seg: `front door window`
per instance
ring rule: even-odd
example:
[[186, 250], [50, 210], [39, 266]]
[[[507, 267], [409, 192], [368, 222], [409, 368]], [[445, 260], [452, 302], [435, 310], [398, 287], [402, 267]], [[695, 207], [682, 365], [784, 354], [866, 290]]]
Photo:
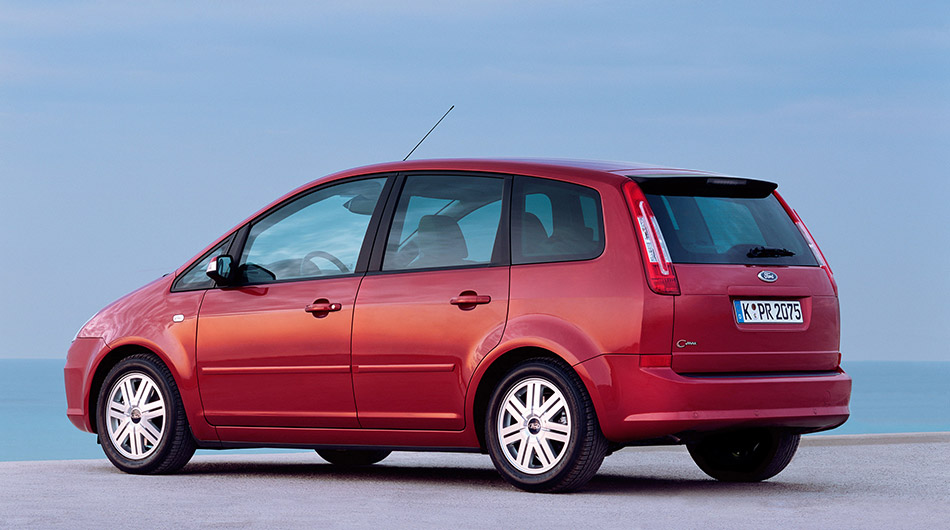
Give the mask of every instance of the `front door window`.
[[355, 269], [364, 237], [385, 179], [379, 178], [344, 183], [318, 190], [284, 205], [252, 225], [238, 270], [244, 283], [255, 284], [352, 274]]

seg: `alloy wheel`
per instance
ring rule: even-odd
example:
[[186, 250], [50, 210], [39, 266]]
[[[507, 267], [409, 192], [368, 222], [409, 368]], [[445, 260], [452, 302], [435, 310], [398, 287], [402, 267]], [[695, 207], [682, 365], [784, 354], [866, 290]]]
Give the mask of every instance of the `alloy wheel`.
[[563, 459], [570, 441], [572, 429], [572, 420], [568, 404], [560, 390], [551, 382], [543, 378], [533, 377], [517, 382], [506, 395], [502, 402], [502, 409], [498, 415], [497, 436], [502, 452], [509, 463], [523, 473], [535, 475], [550, 471]]
[[147, 458], [156, 450], [165, 432], [166, 420], [166, 405], [158, 384], [149, 376], [140, 372], [132, 372], [123, 376], [114, 384], [109, 392], [107, 426], [109, 438], [114, 448], [125, 457], [135, 461]]

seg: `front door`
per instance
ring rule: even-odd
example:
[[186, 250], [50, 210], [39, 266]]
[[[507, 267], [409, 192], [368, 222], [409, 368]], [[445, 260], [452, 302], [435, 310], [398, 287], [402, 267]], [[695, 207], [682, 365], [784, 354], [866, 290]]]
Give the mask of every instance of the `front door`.
[[235, 286], [208, 290], [199, 312], [197, 342], [199, 388], [207, 419], [212, 425], [233, 426], [310, 427], [358, 427], [351, 379], [350, 340], [354, 306], [362, 275], [358, 268], [364, 239], [386, 179], [378, 178], [332, 184], [292, 199], [251, 222], [237, 264]]

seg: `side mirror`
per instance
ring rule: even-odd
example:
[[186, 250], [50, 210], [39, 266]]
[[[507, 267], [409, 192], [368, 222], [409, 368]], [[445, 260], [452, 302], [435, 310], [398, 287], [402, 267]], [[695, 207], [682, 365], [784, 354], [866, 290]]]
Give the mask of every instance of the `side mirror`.
[[232, 262], [232, 258], [227, 255], [213, 257], [206, 270], [207, 276], [214, 280], [219, 285], [227, 285], [231, 282]]

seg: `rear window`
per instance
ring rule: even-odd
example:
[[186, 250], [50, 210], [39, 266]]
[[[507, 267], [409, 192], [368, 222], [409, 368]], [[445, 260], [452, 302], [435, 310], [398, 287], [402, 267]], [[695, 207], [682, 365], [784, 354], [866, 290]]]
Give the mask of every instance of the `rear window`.
[[793, 265], [814, 266], [818, 265], [805, 240], [776, 197], [772, 193], [760, 198], [645, 193], [663, 234], [673, 263], [769, 265]]

